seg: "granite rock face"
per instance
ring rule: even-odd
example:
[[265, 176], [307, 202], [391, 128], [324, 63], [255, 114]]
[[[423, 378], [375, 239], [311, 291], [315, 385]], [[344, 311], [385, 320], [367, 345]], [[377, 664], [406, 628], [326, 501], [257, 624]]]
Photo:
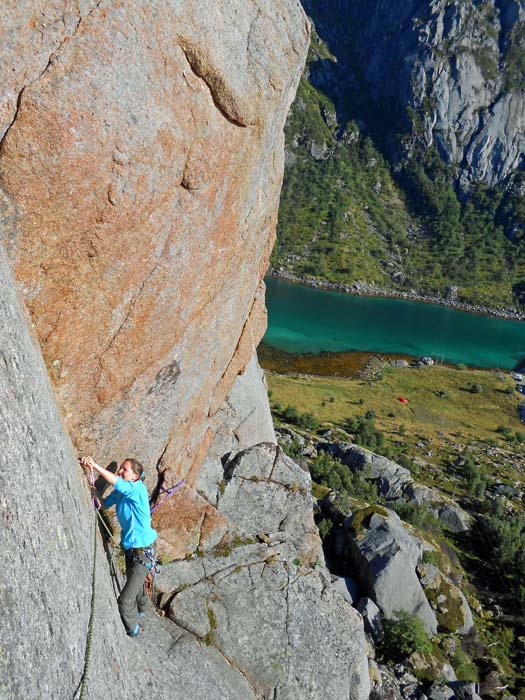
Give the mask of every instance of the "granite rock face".
[[[261, 697], [312, 700], [323, 697], [362, 700], [368, 697], [370, 686], [362, 620], [347, 601], [332, 591], [313, 517], [309, 475], [272, 444], [265, 443], [240, 452], [226, 468], [225, 487], [218, 500], [218, 511], [227, 517], [231, 526], [230, 537], [213, 550], [199, 557], [164, 566], [158, 585], [164, 593], [161, 602], [168, 615], [175, 623], [220, 651], [235, 668], [241, 668]], [[336, 664], [313, 662], [312, 650], [318, 659], [336, 660]]]
[[[169, 620], [148, 613], [137, 640], [127, 639], [115, 605], [119, 582], [110, 576], [110, 566], [73, 451], [60, 419], [39, 349], [26, 330], [26, 319], [17, 302], [10, 273], [0, 247], [0, 413], [4, 434], [0, 459], [1, 508], [0, 547], [4, 576], [0, 592], [3, 617], [0, 668], [0, 696], [6, 698], [74, 698], [86, 669], [86, 699], [137, 697], [149, 692], [162, 700], [225, 698], [231, 700], [262, 700], [265, 688], [278, 687], [280, 698], [320, 698], [327, 688], [331, 698], [366, 700], [369, 686], [362, 622], [350, 605], [332, 593], [313, 519], [307, 474], [282, 455], [275, 463], [276, 446], [266, 444], [240, 454], [225, 493], [225, 509], [235, 534], [247, 530], [248, 495], [237, 482], [258, 474], [257, 486], [268, 495], [252, 501], [254, 509], [266, 502], [249, 543], [235, 542], [199, 558], [177, 562], [165, 568], [162, 580], [169, 582]], [[89, 667], [85, 663], [92, 598], [93, 544], [95, 530], [97, 543], [91, 655]], [[288, 517], [270, 513], [276, 487], [287, 493]], [[263, 476], [273, 469], [273, 482]], [[337, 666], [327, 662], [337, 657]], [[226, 495], [231, 488], [237, 496]]]
[[207, 454], [195, 483], [195, 488], [211, 505], [216, 505], [219, 497], [219, 486], [224, 478], [223, 462], [233, 457], [236, 452], [262, 442], [277, 443], [271, 416], [264, 374], [254, 354], [243, 373], [237, 377], [225, 401], [216, 414], [213, 426], [214, 433]]
[[[202, 461], [220, 459], [259, 440], [275, 441], [259, 367], [251, 358], [265, 328], [263, 277], [273, 240], [283, 163], [283, 123], [305, 59], [309, 28], [299, 2], [231, 1], [210, 6], [166, 0], [147, 3], [82, 0], [74, 5], [53, 0], [4, 7], [0, 32], [0, 67], [3, 77], [0, 107], [0, 408], [2, 422], [0, 538], [4, 576], [0, 592], [3, 620], [0, 659], [0, 695], [4, 698], [74, 698], [85, 675], [85, 698], [130, 698], [152, 693], [159, 699], [260, 699], [266, 689], [280, 687], [279, 697], [367, 698], [369, 686], [361, 618], [338, 596], [333, 598], [313, 517], [308, 475], [268, 445], [235, 456], [222, 489], [213, 490], [214, 477], [193, 488]], [[185, 600], [176, 596], [166, 604], [171, 620], [148, 613], [137, 640], [127, 639], [116, 606], [120, 578], [97, 526], [75, 452], [92, 451], [100, 463], [133, 455], [173, 479], [185, 477], [185, 487], [157, 512], [160, 539], [176, 550], [170, 511], [184, 523], [184, 546], [166, 556], [181, 556], [199, 546], [205, 556], [171, 565], [183, 571], [208, 565], [208, 572], [185, 588]], [[339, 670], [317, 660], [338, 656]], [[210, 594], [211, 605], [204, 609], [201, 594]], [[155, 469], [148, 470], [148, 486], [154, 486]], [[88, 635], [92, 654], [86, 667]]]
[[[214, 434], [205, 459], [193, 488], [183, 482], [173, 470], [166, 468], [159, 473], [159, 485], [163, 488], [154, 492], [155, 511], [153, 517], [153, 525], [159, 533], [158, 552], [161, 557], [171, 559], [181, 559], [197, 551], [203, 553], [218, 544], [229, 528], [229, 520], [216, 509], [220, 493], [225, 484], [225, 474], [223, 464], [232, 459], [235, 453], [261, 441], [275, 443], [275, 436], [263, 372], [255, 354], [243, 373], [238, 376], [228, 396], [217, 413], [213, 422]], [[174, 487], [173, 493], [168, 495]]]
[[[460, 0], [410, 0], [403, 2], [384, 0], [332, 0], [321, 5], [317, 0], [303, 0], [306, 11], [313, 16], [320, 33], [331, 42], [347, 42], [350, 34], [367, 87], [372, 98], [391, 100], [400, 115], [410, 111], [418, 117], [412, 121], [411, 137], [427, 147], [435, 145], [444, 160], [455, 167], [460, 187], [467, 191], [473, 182], [482, 181], [489, 185], [500, 183], [513, 171], [522, 167], [525, 155], [525, 101], [521, 69], [516, 66], [514, 56], [522, 52], [525, 21], [525, 5], [522, 0], [489, 0], [483, 3], [464, 2]], [[334, 67], [334, 74], [343, 93], [352, 89], [352, 74], [344, 75]]]
[[266, 327], [263, 278], [273, 241], [283, 166], [283, 124], [305, 60], [309, 27], [298, 0], [287, 0], [276, 9], [269, 0], [230, 1], [209, 7], [170, 0], [107, 3], [84, 0], [75, 7], [56, 0], [40, 0], [35, 3], [4, 8], [0, 33], [0, 69], [3, 77], [0, 118], [0, 219], [9, 259], [38, 338], [64, 420], [77, 449], [91, 451], [102, 461], [133, 454], [149, 465], [171, 466], [192, 484], [213, 435], [211, 423], [237, 375], [247, 364]]
[[[3, 572], [0, 599], [3, 618], [0, 663], [0, 696], [4, 700], [24, 698], [75, 698], [84, 671], [92, 595], [94, 513], [69, 441], [58, 414], [42, 358], [26, 329], [27, 319], [18, 305], [8, 267], [0, 246], [0, 413], [3, 435], [0, 457], [0, 548]], [[95, 595], [91, 659], [87, 671], [85, 697], [90, 700], [132, 698], [149, 691], [162, 700], [220, 697], [243, 700], [257, 697], [245, 677], [214, 649], [209, 649], [185, 631], [150, 614], [139, 637], [131, 642], [126, 636], [116, 606], [117, 584], [110, 576], [110, 566], [100, 537], [97, 533]]]

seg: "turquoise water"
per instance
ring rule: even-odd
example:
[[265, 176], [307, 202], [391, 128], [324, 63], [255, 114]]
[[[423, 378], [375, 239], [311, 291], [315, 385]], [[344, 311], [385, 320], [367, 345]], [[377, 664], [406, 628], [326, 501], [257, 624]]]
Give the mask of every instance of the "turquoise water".
[[269, 326], [263, 341], [269, 345], [294, 353], [359, 350], [396, 353], [419, 357], [427, 355], [452, 363], [460, 363], [481, 367], [514, 368], [525, 356], [525, 322], [514, 321], [468, 313], [441, 306], [396, 299], [362, 297], [289, 284], [275, 279], [268, 279], [266, 299], [269, 315]]

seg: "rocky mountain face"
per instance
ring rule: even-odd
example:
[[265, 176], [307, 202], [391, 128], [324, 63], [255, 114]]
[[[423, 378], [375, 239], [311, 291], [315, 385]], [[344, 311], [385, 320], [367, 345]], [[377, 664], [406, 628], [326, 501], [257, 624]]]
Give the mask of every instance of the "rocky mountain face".
[[452, 296], [460, 303], [500, 309], [500, 314], [522, 306], [525, 263], [524, 156], [525, 6], [522, 1], [457, 2], [453, 0], [411, 0], [407, 3], [355, 0], [304, 0], [303, 6], [315, 25], [305, 71], [286, 126], [287, 160], [276, 245], [271, 259], [275, 273], [308, 281], [325, 281], [336, 287], [374, 293], [406, 292], [444, 300]]
[[[0, 60], [2, 70], [0, 170], [0, 407], [3, 434], [0, 461], [2, 581], [0, 599], [4, 619], [0, 655], [1, 698], [135, 698], [152, 691], [157, 698], [238, 699], [331, 697], [366, 700], [370, 687], [362, 618], [331, 586], [313, 516], [310, 476], [277, 449], [264, 380], [254, 352], [265, 327], [263, 276], [273, 241], [283, 162], [283, 124], [303, 66], [309, 37], [309, 26], [299, 3], [236, 2], [203, 8], [194, 3], [41, 2], [4, 9]], [[76, 457], [77, 451], [92, 452], [101, 464], [134, 455], [147, 465], [149, 488], [185, 477], [185, 484], [165, 503], [158, 498], [154, 518], [164, 570], [158, 581], [158, 608], [147, 615], [138, 639], [127, 639], [115, 603], [122, 582], [117, 556], [95, 516]]]
[[[60, 419], [42, 358], [27, 330], [2, 251], [0, 298], [2, 324], [1, 415], [4, 434], [1, 457], [2, 519], [0, 539], [4, 567], [12, 572], [2, 583], [0, 599], [5, 616], [0, 663], [0, 695], [7, 700], [23, 697], [76, 698], [82, 687], [86, 699], [133, 697], [150, 690], [159, 698], [228, 698], [242, 700], [276, 697], [321, 698], [321, 688], [331, 688], [332, 697], [366, 700], [370, 688], [362, 619], [331, 587], [313, 517], [309, 475], [268, 443], [242, 450], [221, 475], [228, 483], [219, 489], [218, 510], [229, 526], [221, 544], [195, 557], [166, 564], [156, 583], [167, 618], [149, 613], [137, 640], [127, 638], [117, 612], [116, 599], [122, 580], [110, 548], [103, 542], [66, 433]], [[243, 425], [246, 421], [246, 377], [237, 381], [220, 413], [230, 415], [229, 429], [223, 419], [221, 439], [215, 441], [207, 462], [218, 460], [225, 440], [242, 448]], [[252, 415], [262, 417], [249, 436], [250, 441], [274, 438], [264, 386], [259, 374], [259, 391], [251, 384]], [[337, 665], [313, 663], [313, 659], [338, 657]], [[185, 537], [179, 514], [177, 536]]]
[[[515, 170], [523, 167], [525, 149], [523, 52], [525, 37], [525, 5], [522, 0], [494, 0], [478, 3], [442, 0], [413, 0], [403, 3], [378, 1], [373, 3], [351, 0], [319, 4], [306, 0], [304, 6], [313, 16], [321, 34], [337, 43], [350, 42], [358, 58], [359, 67], [372, 99], [388, 99], [394, 110], [395, 128], [408, 123], [411, 139], [426, 148], [435, 146], [446, 163], [454, 166], [462, 187], [466, 192], [475, 181], [495, 185], [503, 181]], [[347, 28], [329, 26], [329, 16], [346, 17]], [[398, 152], [397, 158], [410, 154], [409, 141]], [[346, 77], [347, 86], [352, 84], [352, 75]]]
[[266, 327], [263, 278], [272, 246], [283, 167], [283, 124], [302, 68], [308, 40], [307, 22], [297, 1], [288, 1], [277, 15], [271, 2], [251, 2], [241, 7], [234, 2], [202, 12], [197, 6], [174, 2], [134, 3], [82, 2], [78, 8], [53, 0], [11, 8], [4, 19], [0, 67], [7, 80], [3, 83], [0, 164], [2, 239], [42, 350], [69, 433], [78, 449], [96, 452], [103, 461], [116, 453], [136, 455], [149, 463], [176, 464], [178, 472], [193, 482], [213, 434], [213, 419], [238, 373], [246, 366]]

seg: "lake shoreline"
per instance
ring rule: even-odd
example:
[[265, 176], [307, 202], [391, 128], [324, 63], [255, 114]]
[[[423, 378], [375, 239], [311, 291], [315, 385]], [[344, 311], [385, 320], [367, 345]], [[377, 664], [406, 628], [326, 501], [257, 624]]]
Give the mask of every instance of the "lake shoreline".
[[495, 309], [479, 305], [468, 304], [452, 299], [423, 295], [413, 291], [402, 291], [385, 289], [366, 284], [356, 283], [349, 285], [306, 277], [301, 277], [287, 271], [270, 268], [267, 273], [267, 277], [285, 281], [294, 284], [331, 291], [341, 292], [355, 296], [362, 296], [374, 298], [391, 298], [410, 301], [414, 301], [442, 306], [482, 316], [503, 318], [508, 320], [525, 321], [525, 313], [520, 313], [511, 309]]
[[[323, 351], [319, 353], [291, 353], [269, 344], [262, 340], [257, 349], [259, 361], [264, 370], [283, 375], [298, 376], [353, 378], [358, 378], [374, 358], [387, 365], [394, 366], [396, 362], [403, 361], [407, 362], [407, 366], [412, 368], [418, 365], [419, 357], [403, 353], [378, 352], [371, 350], [355, 350], [335, 352]], [[461, 369], [461, 363], [457, 365], [453, 363], [442, 363], [438, 361], [436, 364], [451, 369]], [[491, 371], [490, 368], [477, 367], [472, 366], [468, 369]]]

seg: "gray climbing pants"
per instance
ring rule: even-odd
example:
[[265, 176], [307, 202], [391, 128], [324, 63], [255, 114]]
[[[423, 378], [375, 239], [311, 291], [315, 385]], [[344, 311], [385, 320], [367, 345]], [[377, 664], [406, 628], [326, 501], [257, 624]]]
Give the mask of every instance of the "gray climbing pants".
[[145, 610], [148, 600], [145, 588], [145, 580], [150, 570], [143, 562], [145, 559], [144, 555], [137, 554], [132, 550], [125, 550], [126, 578], [126, 582], [122, 590], [118, 599], [118, 606], [121, 617], [127, 632], [130, 632], [136, 625], [138, 621], [138, 613]]

